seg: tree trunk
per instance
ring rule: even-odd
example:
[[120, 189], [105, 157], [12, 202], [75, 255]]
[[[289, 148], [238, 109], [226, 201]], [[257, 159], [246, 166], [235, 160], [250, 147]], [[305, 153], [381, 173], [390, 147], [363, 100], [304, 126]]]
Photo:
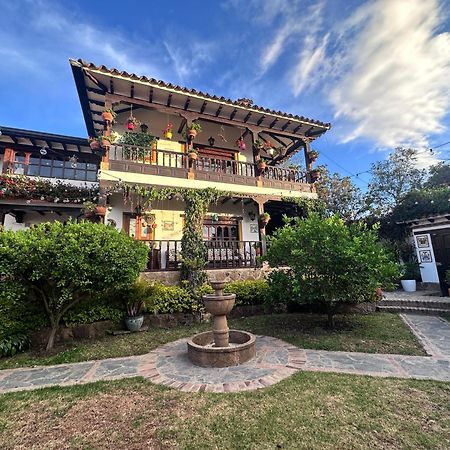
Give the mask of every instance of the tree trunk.
[[50, 334], [48, 340], [46, 348], [47, 351], [53, 349], [56, 333], [58, 329], [58, 325], [57, 323], [52, 325]]

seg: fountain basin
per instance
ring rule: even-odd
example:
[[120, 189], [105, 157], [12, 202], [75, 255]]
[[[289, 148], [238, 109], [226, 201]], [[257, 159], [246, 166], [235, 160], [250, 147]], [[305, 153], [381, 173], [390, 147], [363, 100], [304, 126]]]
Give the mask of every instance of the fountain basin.
[[201, 333], [194, 336], [187, 341], [188, 353], [188, 357], [193, 364], [203, 367], [214, 367], [219, 368], [224, 367], [235, 366], [246, 362], [255, 357], [256, 353], [256, 337], [252, 334], [244, 331], [236, 330], [229, 330], [229, 339], [230, 345], [227, 347], [214, 347], [214, 335], [212, 331]]
[[235, 294], [223, 294], [219, 297], [214, 294], [208, 294], [201, 296], [206, 309], [210, 314], [214, 316], [218, 316], [227, 315], [232, 309], [234, 305], [236, 296]]

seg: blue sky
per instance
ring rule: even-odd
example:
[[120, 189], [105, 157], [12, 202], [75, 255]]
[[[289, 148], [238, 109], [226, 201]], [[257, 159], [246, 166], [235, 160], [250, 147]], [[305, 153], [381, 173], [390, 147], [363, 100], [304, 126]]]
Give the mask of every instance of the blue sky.
[[[0, 125], [80, 136], [86, 136], [86, 131], [68, 60], [80, 58], [232, 98], [250, 97], [259, 105], [294, 113], [332, 123], [333, 129], [313, 145], [321, 153], [321, 161], [343, 175], [367, 171], [371, 162], [385, 158], [387, 151], [398, 145], [410, 145], [420, 149], [422, 165], [432, 162], [424, 149], [450, 140], [450, 0], [217, 0], [127, 1], [86, 1], [0, 0], [2, 23], [0, 30]], [[368, 177], [363, 175], [353, 178], [362, 189]], [[440, 158], [450, 158], [450, 146], [443, 146]]]

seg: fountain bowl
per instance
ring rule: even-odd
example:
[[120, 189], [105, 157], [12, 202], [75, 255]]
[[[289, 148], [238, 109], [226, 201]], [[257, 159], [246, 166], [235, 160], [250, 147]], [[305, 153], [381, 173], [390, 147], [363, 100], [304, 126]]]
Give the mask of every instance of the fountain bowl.
[[206, 294], [202, 296], [203, 302], [208, 313], [214, 316], [225, 315], [229, 314], [233, 307], [235, 302], [236, 294], [222, 294], [221, 298], [213, 294]]
[[187, 343], [188, 351], [188, 357], [193, 364], [203, 367], [212, 367], [219, 368], [239, 365], [248, 361], [255, 357], [256, 353], [256, 338], [253, 334], [239, 330], [229, 330], [229, 337], [230, 345], [227, 347], [214, 347], [214, 335], [212, 331], [209, 331], [198, 334], [189, 339]]

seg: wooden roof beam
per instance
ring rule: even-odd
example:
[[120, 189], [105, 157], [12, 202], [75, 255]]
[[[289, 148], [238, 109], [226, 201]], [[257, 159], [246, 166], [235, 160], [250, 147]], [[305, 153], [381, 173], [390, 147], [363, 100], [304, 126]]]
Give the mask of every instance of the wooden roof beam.
[[248, 112], [248, 113], [244, 119], [243, 122], [246, 123], [247, 123], [247, 122], [250, 118], [252, 114], [252, 112]]
[[134, 83], [131, 83], [130, 88], [130, 98], [134, 98]]
[[149, 102], [152, 103], [153, 101], [153, 95], [154, 91], [153, 88], [150, 88], [149, 95]]
[[203, 114], [205, 110], [207, 105], [207, 101], [205, 100], [202, 105], [201, 109], [200, 110], [200, 114]]
[[259, 126], [260, 126], [262, 122], [263, 122], [266, 117], [265, 115], [262, 115], [258, 121], [257, 121], [256, 125]]
[[269, 128], [273, 128], [273, 126], [277, 123], [279, 119], [277, 118], [275, 118], [269, 126]]
[[93, 76], [92, 73], [89, 72], [85, 70], [84, 71], [85, 76], [89, 78], [90, 82], [91, 81], [103, 91], [103, 94], [107, 93], [108, 91], [107, 87]]
[[171, 106], [172, 98], [172, 94], [171, 92], [168, 96], [167, 103], [166, 102], [167, 107], [170, 107]]
[[110, 91], [113, 95], [115, 91], [114, 86], [113, 77], [110, 77]]
[[179, 127], [178, 129], [178, 133], [181, 134], [187, 122], [187, 119], [183, 117]]
[[217, 118], [220, 114], [223, 108], [223, 105], [220, 105], [215, 114], [215, 115]]
[[283, 126], [281, 129], [283, 131], [285, 131], [292, 122], [289, 119]]
[[[294, 128], [293, 132], [294, 134], [298, 132], [302, 126], [304, 124], [300, 124], [295, 128]], [[312, 126], [311, 128], [313, 128]]]
[[185, 112], [189, 107], [190, 101], [191, 100], [190, 97], [187, 97], [185, 102], [183, 110], [184, 108]]
[[235, 108], [230, 115], [230, 120], [233, 120], [235, 116], [237, 113], [238, 109], [236, 108]]

